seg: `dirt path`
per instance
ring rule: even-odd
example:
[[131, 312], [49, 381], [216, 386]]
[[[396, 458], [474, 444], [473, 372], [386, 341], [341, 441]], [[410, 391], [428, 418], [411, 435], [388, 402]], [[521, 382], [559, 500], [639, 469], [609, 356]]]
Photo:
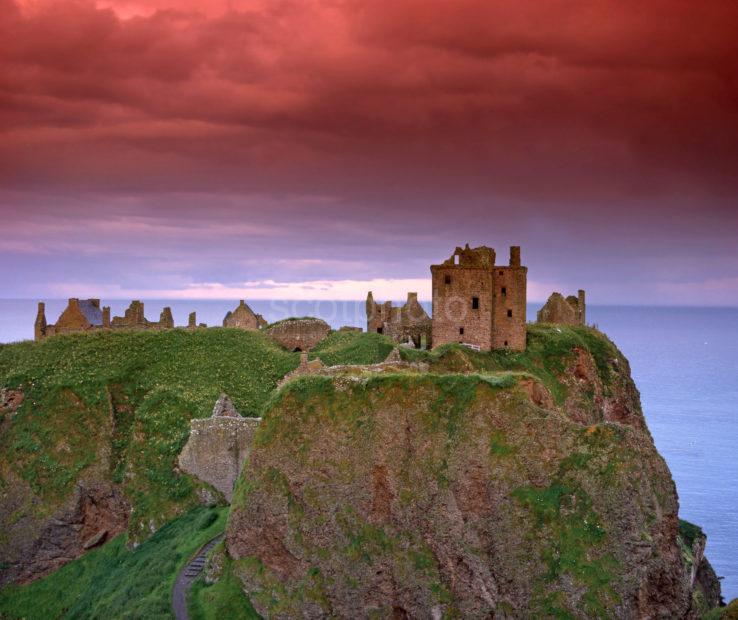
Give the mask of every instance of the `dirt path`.
[[224, 534], [219, 534], [203, 546], [197, 553], [184, 567], [177, 576], [172, 593], [172, 607], [176, 620], [189, 620], [187, 609], [187, 595], [191, 586], [194, 581], [200, 574], [205, 566], [207, 554], [222, 538]]

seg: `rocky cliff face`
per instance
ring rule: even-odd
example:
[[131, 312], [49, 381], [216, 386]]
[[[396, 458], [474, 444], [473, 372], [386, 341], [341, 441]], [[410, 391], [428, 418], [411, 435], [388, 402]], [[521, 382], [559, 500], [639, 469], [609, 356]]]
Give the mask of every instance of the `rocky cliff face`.
[[[234, 499], [225, 543], [244, 588], [258, 611], [268, 617], [433, 617], [550, 617], [693, 618], [692, 588], [697, 579], [685, 565], [678, 542], [678, 501], [673, 481], [646, 428], [626, 361], [605, 339], [591, 347], [578, 344], [550, 356], [494, 359], [453, 349], [428, 358], [434, 371], [427, 373], [302, 377], [286, 383], [266, 414]], [[530, 371], [480, 372], [485, 366], [528, 366]]]

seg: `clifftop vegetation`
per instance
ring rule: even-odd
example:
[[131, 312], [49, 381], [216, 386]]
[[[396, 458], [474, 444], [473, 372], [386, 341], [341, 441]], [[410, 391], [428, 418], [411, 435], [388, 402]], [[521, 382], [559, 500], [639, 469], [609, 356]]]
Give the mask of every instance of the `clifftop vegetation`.
[[[640, 497], [631, 514], [643, 527], [634, 534], [650, 544], [654, 566], [683, 566], [669, 554], [669, 532], [676, 534], [676, 500], [668, 471], [651, 444], [625, 358], [604, 335], [584, 327], [529, 325], [526, 352], [479, 352], [449, 344], [430, 352], [400, 348], [403, 360], [427, 363], [429, 372], [405, 371], [296, 378], [275, 391], [278, 380], [298, 365], [299, 355], [280, 348], [262, 333], [229, 329], [111, 332], [53, 337], [43, 342], [0, 345], [0, 388], [22, 394], [22, 403], [0, 411], [0, 576], [37, 578], [60, 564], [38, 564], [36, 542], [54, 520], [79, 513], [79, 489], [101, 486], [125, 499], [132, 507], [127, 532], [34, 584], [0, 591], [0, 617], [63, 589], [58, 602], [46, 600], [44, 609], [82, 609], [67, 596], [110, 615], [137, 565], [127, 546], [149, 540], [138, 550], [151, 550], [170, 533], [175, 548], [198, 540], [189, 517], [204, 498], [218, 499], [213, 489], [176, 469], [176, 457], [187, 438], [190, 418], [208, 416], [219, 393], [226, 392], [243, 414], [265, 416], [256, 437], [254, 457], [238, 486], [227, 540], [233, 561], [215, 586], [196, 585], [191, 606], [196, 617], [213, 617], [213, 609], [232, 609], [244, 584], [260, 611], [294, 610], [305, 604], [339, 611], [350, 596], [361, 596], [377, 568], [417, 586], [420, 597], [450, 612], [462, 609], [440, 559], [446, 551], [434, 547], [434, 527], [422, 517], [454, 502], [466, 516], [468, 528], [447, 514], [435, 513], [466, 546], [462, 554], [509, 563], [507, 574], [517, 590], [495, 603], [500, 613], [515, 610], [520, 592], [526, 591], [537, 614], [606, 616], [624, 602], [623, 575], [632, 568], [618, 546], [624, 532], [616, 507]], [[385, 335], [335, 331], [309, 354], [328, 365], [381, 363], [395, 346]], [[163, 589], [140, 581], [138, 596], [151, 617], [166, 616]], [[284, 506], [288, 529], [275, 540], [268, 512]], [[260, 540], [285, 546], [277, 555], [242, 552], [250, 539], [258, 549]], [[699, 530], [682, 525], [682, 552], [688, 555]], [[253, 521], [245, 502], [266, 502], [265, 522]], [[521, 548], [535, 548], [533, 557], [517, 557], [505, 544], [518, 536]], [[92, 576], [110, 585], [103, 601], [88, 585]], [[316, 547], [316, 532], [331, 530], [333, 543]], [[275, 577], [274, 562], [285, 562], [290, 578]], [[568, 598], [562, 583], [574, 583], [581, 599]], [[66, 542], [65, 553], [83, 554], [79, 541]], [[163, 581], [170, 583], [176, 565], [161, 569]], [[77, 590], [63, 585], [73, 576], [81, 584]], [[265, 587], [272, 588], [274, 601], [259, 594]], [[336, 506], [335, 514], [321, 512], [328, 505]], [[491, 523], [498, 534], [486, 538]]]

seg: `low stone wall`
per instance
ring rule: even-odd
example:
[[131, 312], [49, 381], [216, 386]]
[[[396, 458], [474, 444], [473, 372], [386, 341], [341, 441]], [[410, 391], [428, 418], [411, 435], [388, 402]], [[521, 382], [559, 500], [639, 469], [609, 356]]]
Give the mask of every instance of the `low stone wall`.
[[228, 502], [232, 500], [234, 484], [250, 452], [254, 434], [261, 419], [253, 418], [219, 416], [208, 418], [191, 420], [190, 436], [179, 456], [179, 467], [185, 471], [210, 484], [223, 494]]
[[276, 342], [289, 350], [293, 351], [297, 350], [304, 351], [311, 349], [328, 336], [331, 330], [329, 325], [323, 320], [316, 318], [306, 318], [302, 319], [288, 319], [277, 323], [267, 328], [266, 334]]

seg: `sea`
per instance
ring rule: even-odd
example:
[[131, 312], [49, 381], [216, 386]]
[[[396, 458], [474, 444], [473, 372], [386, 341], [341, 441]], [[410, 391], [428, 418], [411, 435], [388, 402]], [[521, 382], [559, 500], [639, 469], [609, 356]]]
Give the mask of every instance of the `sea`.
[[[588, 322], [596, 325], [614, 341], [630, 361], [634, 378], [640, 392], [645, 416], [657, 447], [668, 463], [678, 489], [681, 517], [701, 526], [708, 536], [707, 556], [722, 580], [723, 595], [727, 601], [738, 596], [738, 309], [725, 308], [608, 306], [591, 305], [587, 309]], [[336, 328], [345, 325], [365, 326], [364, 302], [296, 301], [249, 301], [254, 311], [271, 321], [293, 316], [319, 316]], [[156, 321], [163, 306], [171, 306], [176, 325], [186, 325], [189, 312], [196, 311], [198, 323], [220, 325], [226, 312], [236, 306], [237, 301], [167, 300], [145, 300], [147, 318]], [[32, 338], [37, 302], [30, 300], [0, 300], [0, 344]], [[48, 322], [54, 322], [66, 304], [66, 300], [46, 300], [46, 311]], [[127, 301], [103, 300], [104, 305], [111, 305], [112, 315], [122, 315]], [[536, 308], [530, 305], [527, 316], [534, 317]]]

